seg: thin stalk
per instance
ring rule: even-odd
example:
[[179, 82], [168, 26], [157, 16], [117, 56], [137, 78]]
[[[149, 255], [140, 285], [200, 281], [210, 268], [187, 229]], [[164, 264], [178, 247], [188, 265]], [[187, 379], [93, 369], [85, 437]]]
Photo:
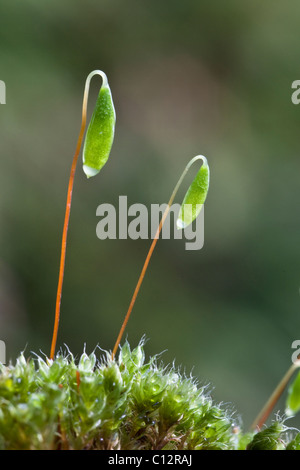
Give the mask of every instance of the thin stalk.
[[171, 206], [179, 188], [185, 176], [192, 165], [196, 161], [200, 159], [203, 160], [203, 155], [199, 155], [190, 160], [190, 161], [185, 168], [178, 181], [173, 191], [169, 201], [161, 219], [160, 223], [150, 247], [147, 255], [136, 286], [128, 309], [115, 344], [113, 350], [111, 358], [113, 360], [116, 354], [123, 335], [131, 314], [134, 305], [146, 272], [152, 255], [158, 239], [162, 228], [168, 214]]
[[55, 353], [60, 315], [61, 299], [65, 265], [67, 238], [68, 228], [70, 216], [71, 204], [75, 173], [79, 154], [82, 144], [85, 129], [89, 89], [91, 80], [94, 75], [101, 75], [104, 85], [107, 84], [107, 77], [101, 70], [95, 70], [89, 74], [86, 80], [83, 99], [82, 112], [82, 121], [76, 148], [71, 167], [68, 188], [65, 214], [62, 237], [60, 262], [58, 283], [56, 301], [54, 327], [50, 355], [50, 359], [53, 360]]
[[287, 385], [289, 381], [296, 369], [300, 367], [300, 361], [298, 360], [292, 364], [275, 389], [258, 415], [254, 421], [251, 426], [251, 430], [260, 430], [267, 420], [275, 406], [281, 396]]

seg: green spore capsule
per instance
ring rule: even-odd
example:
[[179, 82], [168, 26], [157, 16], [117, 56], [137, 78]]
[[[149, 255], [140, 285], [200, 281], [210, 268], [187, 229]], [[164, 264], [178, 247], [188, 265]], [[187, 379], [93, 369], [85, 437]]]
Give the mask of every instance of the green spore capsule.
[[83, 170], [88, 178], [97, 175], [106, 162], [107, 162], [111, 149], [114, 137], [114, 133], [116, 117], [115, 111], [110, 88], [105, 75], [103, 73], [103, 81], [96, 103], [86, 135], [83, 150]]
[[191, 184], [185, 196], [178, 215], [177, 222], [177, 229], [183, 229], [193, 222], [199, 214], [202, 208], [206, 198], [208, 192], [209, 184], [209, 180], [210, 174], [208, 165], [207, 160], [204, 156], [196, 156], [191, 163], [197, 159], [202, 159], [203, 163], [195, 178]]

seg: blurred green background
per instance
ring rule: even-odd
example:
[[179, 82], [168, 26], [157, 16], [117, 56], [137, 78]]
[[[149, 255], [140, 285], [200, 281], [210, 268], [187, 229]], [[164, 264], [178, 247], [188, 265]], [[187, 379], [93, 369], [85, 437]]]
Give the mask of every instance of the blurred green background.
[[[299, 210], [300, 188], [300, 107], [291, 103], [291, 83], [299, 78], [299, 22], [300, 6], [298, 1], [192, 1], [88, 0], [16, 1], [2, 0], [0, 8], [0, 79], [6, 82], [8, 104], [0, 106], [1, 191], [0, 204], [0, 338], [6, 342], [8, 359], [14, 360], [21, 350], [49, 353], [53, 326], [61, 237], [69, 172], [80, 126], [82, 98], [85, 78], [92, 69], [99, 68], [107, 73], [115, 102], [117, 121], [115, 140], [110, 159], [98, 177], [87, 181], [80, 164], [77, 168], [70, 224], [58, 346], [65, 344], [78, 355], [85, 346], [89, 353], [98, 345], [112, 350], [149, 246], [148, 240], [99, 240], [96, 236], [96, 207], [105, 202], [117, 205], [119, 195], [128, 195], [128, 205], [138, 202], [146, 205], [167, 202], [175, 183], [189, 159], [200, 152], [207, 156], [211, 170], [211, 184], [205, 211], [205, 244], [201, 251], [186, 251], [183, 240], [159, 240], [126, 333], [132, 347], [146, 334], [146, 355], [164, 352], [162, 359], [167, 363], [173, 361], [189, 374], [191, 370], [201, 383], [211, 383], [215, 400], [229, 403], [242, 415], [244, 428], [248, 427], [279, 380], [291, 364], [292, 342], [300, 337], [300, 225]], [[91, 112], [101, 81], [94, 78], [88, 107]], [[176, 202], [184, 196], [184, 187]]]

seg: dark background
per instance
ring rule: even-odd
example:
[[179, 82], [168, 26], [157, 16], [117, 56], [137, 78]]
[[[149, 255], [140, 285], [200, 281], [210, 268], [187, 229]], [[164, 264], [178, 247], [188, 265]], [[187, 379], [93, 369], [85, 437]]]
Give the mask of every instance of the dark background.
[[[186, 251], [183, 240], [159, 240], [126, 333], [133, 348], [145, 333], [147, 356], [165, 351], [162, 358], [166, 364], [174, 362], [189, 374], [191, 370], [201, 383], [211, 383], [215, 400], [231, 404], [241, 415], [246, 429], [291, 363], [291, 343], [300, 336], [300, 299], [299, 138], [300, 107], [291, 103], [291, 83], [299, 78], [299, 1], [194, 1], [88, 0], [16, 1], [2, 0], [0, 8], [0, 79], [6, 82], [8, 104], [0, 106], [0, 338], [6, 342], [7, 358], [13, 361], [21, 350], [49, 353], [53, 324], [62, 228], [69, 172], [80, 126], [83, 88], [86, 77], [91, 70], [100, 68], [106, 72], [113, 94], [117, 115], [115, 140], [109, 161], [97, 177], [88, 181], [82, 171], [80, 161], [77, 169], [70, 223], [58, 347], [65, 343], [77, 355], [85, 348], [90, 353], [98, 343], [104, 349], [112, 350], [149, 246], [149, 240], [99, 240], [96, 236], [96, 207], [105, 202], [117, 205], [119, 195], [127, 195], [129, 205], [138, 202], [148, 205], [166, 202], [179, 176], [189, 159], [200, 152], [207, 156], [211, 170], [211, 184], [205, 208], [205, 244], [201, 251]], [[89, 114], [92, 109], [101, 81], [95, 77], [91, 87]], [[184, 192], [183, 188], [176, 202], [180, 202]]]

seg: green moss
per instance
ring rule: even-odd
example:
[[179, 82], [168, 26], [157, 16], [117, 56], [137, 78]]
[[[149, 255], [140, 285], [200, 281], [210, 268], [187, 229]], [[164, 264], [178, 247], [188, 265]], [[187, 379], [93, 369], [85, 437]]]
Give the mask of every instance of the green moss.
[[162, 449], [187, 450], [219, 450], [260, 449], [298, 448], [299, 439], [298, 435], [285, 442], [283, 436], [287, 429], [279, 420], [269, 428], [254, 435], [243, 435], [231, 411], [214, 403], [206, 387], [200, 387], [193, 378], [184, 376], [173, 367], [166, 367], [154, 357], [146, 363], [142, 342], [131, 352], [128, 342], [121, 348], [117, 360], [112, 361], [109, 353], [101, 352], [98, 358], [95, 351], [89, 355], [84, 352], [78, 360], [68, 351], [58, 353], [54, 361], [38, 356], [27, 359], [21, 354], [14, 365], [0, 365], [0, 448], [5, 449], [111, 449], [158, 450]]
[[173, 448], [178, 449], [234, 449], [236, 437], [233, 431], [233, 420], [226, 410], [213, 403], [205, 388], [199, 388], [191, 378], [184, 377], [174, 369], [158, 365], [155, 356], [146, 364], [142, 341], [137, 348], [131, 351], [128, 342], [121, 348], [118, 360], [112, 361], [108, 352], [98, 359], [95, 352], [88, 356], [84, 351], [77, 362], [70, 352], [58, 353], [54, 361], [37, 356], [26, 360], [23, 353], [17, 360], [15, 365], [1, 366], [0, 383], [0, 444], [3, 449], [153, 449]]

